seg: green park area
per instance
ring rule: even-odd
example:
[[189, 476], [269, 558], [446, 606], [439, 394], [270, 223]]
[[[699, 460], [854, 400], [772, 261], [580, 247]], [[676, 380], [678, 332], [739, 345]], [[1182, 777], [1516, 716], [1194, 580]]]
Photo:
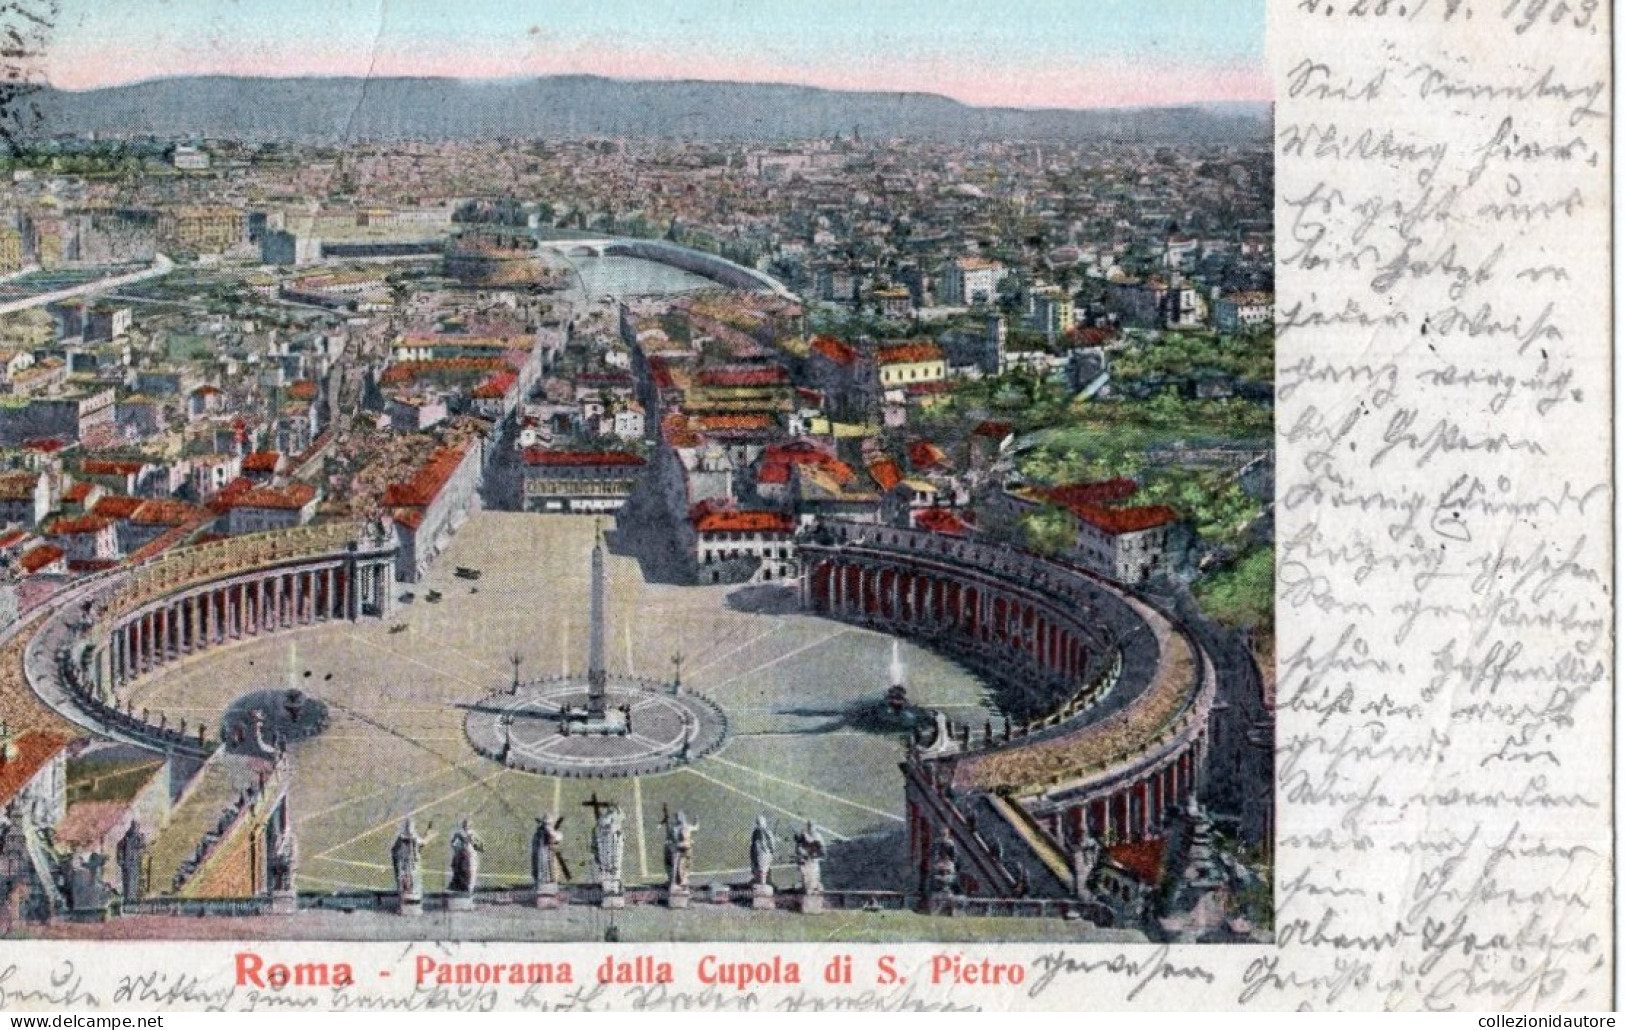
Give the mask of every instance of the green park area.
[[[1202, 553], [1211, 556], [1192, 586], [1207, 612], [1226, 624], [1267, 629], [1273, 624], [1273, 550], [1253, 530], [1267, 503], [1237, 477], [1237, 464], [1274, 446], [1274, 410], [1268, 402], [1274, 362], [1274, 335], [1268, 331], [1248, 334], [1137, 332], [1109, 349], [1112, 388], [1101, 397], [1074, 396], [1058, 378], [1020, 369], [960, 385], [949, 402], [931, 411], [919, 427], [924, 435], [962, 452], [972, 430], [987, 419], [1007, 423], [1015, 434], [1014, 469], [1026, 482], [1042, 486], [1129, 478], [1139, 485], [1132, 503], [1168, 505], [1178, 511]], [[1061, 553], [1076, 533], [1072, 514], [1055, 506], [1028, 515], [1020, 528], [1023, 543], [1042, 553]]]

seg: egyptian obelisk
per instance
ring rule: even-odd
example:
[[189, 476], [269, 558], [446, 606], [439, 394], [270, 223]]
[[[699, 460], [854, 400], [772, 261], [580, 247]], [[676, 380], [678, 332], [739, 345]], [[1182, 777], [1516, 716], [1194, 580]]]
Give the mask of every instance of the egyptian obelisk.
[[596, 529], [594, 545], [591, 556], [589, 652], [588, 657], [588, 719], [601, 720], [606, 712], [605, 625], [605, 574], [603, 536], [600, 522]]

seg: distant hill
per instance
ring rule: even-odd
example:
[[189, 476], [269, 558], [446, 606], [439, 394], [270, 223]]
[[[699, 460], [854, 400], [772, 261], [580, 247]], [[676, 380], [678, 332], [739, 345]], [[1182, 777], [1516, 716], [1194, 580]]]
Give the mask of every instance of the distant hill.
[[855, 129], [866, 138], [1180, 141], [1258, 140], [1267, 133], [1269, 105], [1202, 104], [1152, 109], [1041, 110], [974, 107], [934, 94], [849, 92], [788, 85], [690, 81], [629, 81], [590, 76], [558, 76], [532, 79], [464, 80], [433, 78], [287, 78], [197, 77], [165, 79], [87, 91], [44, 90], [35, 96], [44, 121], [32, 135], [141, 135], [335, 143], [348, 140], [468, 140], [511, 138], [651, 137], [768, 141], [850, 135]]

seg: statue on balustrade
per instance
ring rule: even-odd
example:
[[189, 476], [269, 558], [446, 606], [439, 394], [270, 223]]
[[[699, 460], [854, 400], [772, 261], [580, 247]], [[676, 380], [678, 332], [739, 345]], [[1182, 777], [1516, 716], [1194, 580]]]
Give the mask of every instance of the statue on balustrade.
[[117, 859], [121, 875], [122, 894], [125, 901], [140, 900], [142, 893], [143, 860], [149, 841], [133, 819], [129, 827], [117, 844]]
[[272, 894], [286, 894], [293, 892], [293, 880], [297, 859], [297, 846], [294, 834], [291, 829], [285, 829], [281, 834], [270, 860], [270, 889]]
[[804, 831], [798, 832], [794, 839], [796, 860], [801, 877], [803, 893], [810, 894], [822, 892], [821, 865], [825, 855], [825, 843], [814, 824], [809, 820]]
[[569, 870], [560, 853], [563, 841], [561, 829], [564, 820], [563, 816], [546, 815], [537, 817], [536, 826], [531, 843], [531, 869], [534, 886], [541, 887], [558, 884], [561, 872], [564, 878], [569, 878]]
[[679, 810], [675, 819], [667, 819], [667, 838], [665, 848], [665, 863], [668, 874], [668, 887], [673, 890], [687, 890], [689, 885], [695, 834], [698, 826], [689, 820], [686, 812]]
[[402, 898], [410, 900], [421, 900], [422, 894], [421, 857], [425, 840], [416, 833], [413, 820], [407, 817], [390, 851], [398, 890]]
[[957, 847], [951, 839], [943, 839], [937, 843], [931, 870], [931, 893], [936, 894], [953, 894], [958, 892], [959, 881]]
[[480, 856], [484, 849], [483, 840], [473, 831], [469, 820], [465, 818], [451, 837], [451, 873], [448, 890], [453, 893], [469, 894], [473, 892], [478, 880]]
[[608, 805], [601, 813], [595, 825], [592, 838], [592, 855], [600, 884], [605, 893], [618, 894], [621, 890], [621, 874], [624, 849], [624, 816], [617, 805]]
[[753, 885], [766, 887], [770, 882], [770, 872], [776, 849], [774, 837], [765, 815], [759, 815], [750, 838], [750, 859]]

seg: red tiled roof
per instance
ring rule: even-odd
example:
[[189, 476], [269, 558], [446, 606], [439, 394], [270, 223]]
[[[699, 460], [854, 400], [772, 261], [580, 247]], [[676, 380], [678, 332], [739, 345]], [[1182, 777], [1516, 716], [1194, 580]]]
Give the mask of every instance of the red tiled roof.
[[905, 385], [905, 392], [912, 396], [945, 394], [954, 391], [954, 385], [944, 380], [910, 383]]
[[851, 481], [857, 476], [851, 467], [823, 449], [806, 440], [798, 440], [787, 443], [770, 445], [764, 453], [757, 482], [778, 483], [788, 482], [792, 468], [809, 465], [820, 469], [843, 485]]
[[65, 747], [68, 738], [57, 734], [36, 730], [22, 732], [14, 741], [17, 751], [16, 757], [0, 764], [0, 804], [10, 803], [38, 772]]
[[1048, 501], [1070, 509], [1082, 506], [1097, 505], [1125, 500], [1137, 492], [1137, 484], [1131, 479], [1119, 477], [1103, 481], [1070, 484], [1056, 487], [1042, 488], [1037, 492]]
[[763, 414], [711, 414], [698, 416], [695, 420], [701, 430], [709, 432], [744, 431], [755, 431], [772, 429], [777, 424], [771, 416]]
[[313, 486], [300, 482], [293, 482], [281, 488], [257, 488], [244, 491], [234, 496], [230, 503], [231, 508], [254, 508], [288, 510], [299, 510], [316, 498], [317, 492]]
[[930, 342], [913, 342], [879, 347], [876, 352], [876, 364], [900, 364], [943, 361], [943, 353], [940, 347]]
[[902, 470], [894, 460], [883, 457], [868, 464], [867, 468], [871, 476], [882, 490], [888, 491], [902, 481], [904, 477]]
[[501, 399], [517, 382], [517, 375], [511, 371], [505, 371], [490, 376], [471, 391], [471, 396], [477, 399]]
[[228, 483], [208, 499], [206, 503], [208, 509], [218, 514], [227, 513], [238, 497], [255, 488], [254, 481], [239, 476]]
[[95, 485], [85, 481], [80, 481], [72, 484], [62, 495], [64, 501], [75, 503], [85, 501]]
[[1146, 884], [1155, 885], [1160, 881], [1165, 840], [1149, 839], [1141, 841], [1120, 843], [1106, 848], [1108, 856], [1118, 865], [1135, 878]]
[[205, 515], [204, 510], [187, 502], [170, 499], [151, 499], [141, 504], [130, 517], [134, 524], [176, 526], [191, 522]]
[[258, 451], [250, 454], [243, 458], [242, 467], [243, 472], [274, 472], [281, 457], [281, 453], [274, 451]]
[[436, 449], [407, 482], [390, 484], [386, 489], [383, 498], [383, 504], [390, 507], [409, 506], [426, 506], [434, 500], [466, 455], [468, 444], [457, 447], [442, 447]]
[[9, 547], [21, 541], [29, 536], [29, 531], [21, 528], [13, 528], [0, 534], [0, 548], [4, 548]]
[[1071, 330], [1067, 335], [1075, 345], [1086, 347], [1099, 347], [1109, 342], [1113, 337], [1113, 331], [1101, 328], [1090, 327]]
[[292, 382], [287, 388], [287, 395], [291, 398], [299, 400], [314, 400], [318, 393], [318, 388], [316, 383], [306, 380]]
[[27, 439], [22, 443], [22, 449], [29, 451], [43, 453], [55, 453], [67, 448], [67, 442], [59, 438], [54, 437]]
[[970, 527], [953, 511], [948, 508], [922, 508], [913, 514], [914, 526], [919, 529], [948, 535], [961, 536], [968, 533]]
[[859, 358], [858, 352], [848, 344], [832, 337], [819, 335], [813, 338], [809, 346], [812, 351], [843, 367], [853, 365]]
[[414, 531], [419, 528], [423, 520], [424, 514], [421, 509], [413, 508], [397, 508], [392, 514], [395, 521]]
[[68, 563], [69, 571], [75, 573], [88, 573], [106, 571], [117, 567], [120, 563], [114, 559], [70, 559]]
[[61, 548], [48, 544], [42, 544], [28, 551], [17, 560], [25, 573], [32, 574], [62, 559], [64, 552]]
[[88, 459], [81, 463], [81, 471], [87, 475], [124, 476], [139, 474], [146, 464], [137, 461]]
[[113, 524], [107, 519], [93, 514], [72, 518], [59, 518], [52, 522], [46, 531], [47, 535], [54, 536], [75, 535], [102, 532]]
[[554, 451], [535, 446], [524, 449], [523, 458], [526, 465], [556, 467], [591, 467], [595, 466], [612, 467], [628, 467], [645, 465], [644, 459], [634, 454], [618, 451]]
[[99, 499], [91, 509], [92, 514], [103, 519], [117, 520], [130, 518], [145, 502], [140, 498], [118, 495], [110, 495]]
[[1174, 509], [1161, 505], [1121, 508], [1109, 508], [1091, 505], [1081, 505], [1071, 509], [1078, 518], [1111, 535], [1142, 531], [1177, 522], [1179, 517]]
[[675, 386], [675, 381], [671, 373], [668, 362], [661, 356], [656, 355], [649, 358], [647, 364], [650, 377], [658, 391], [665, 392], [672, 390]]
[[915, 469], [927, 469], [944, 463], [946, 456], [942, 450], [930, 441], [922, 440], [916, 440], [907, 445], [907, 454], [909, 462]]
[[403, 362], [392, 365], [380, 375], [379, 381], [382, 386], [398, 385], [410, 382], [422, 375], [440, 373], [469, 376], [502, 371], [507, 367], [503, 358], [466, 357]]
[[788, 372], [780, 366], [772, 366], [726, 367], [705, 369], [700, 373], [699, 380], [702, 385], [710, 387], [744, 387], [780, 385], [789, 382]]
[[778, 532], [787, 534], [793, 531], [794, 523], [789, 515], [777, 512], [761, 511], [712, 511], [699, 514], [694, 523], [697, 532]]
[[1009, 423], [987, 420], [979, 423], [972, 431], [972, 435], [997, 440], [1002, 440], [1013, 432], [1013, 426]]
[[690, 428], [687, 416], [679, 412], [674, 412], [662, 418], [661, 427], [662, 436], [668, 445], [674, 448], [691, 448], [703, 443], [703, 437]]

